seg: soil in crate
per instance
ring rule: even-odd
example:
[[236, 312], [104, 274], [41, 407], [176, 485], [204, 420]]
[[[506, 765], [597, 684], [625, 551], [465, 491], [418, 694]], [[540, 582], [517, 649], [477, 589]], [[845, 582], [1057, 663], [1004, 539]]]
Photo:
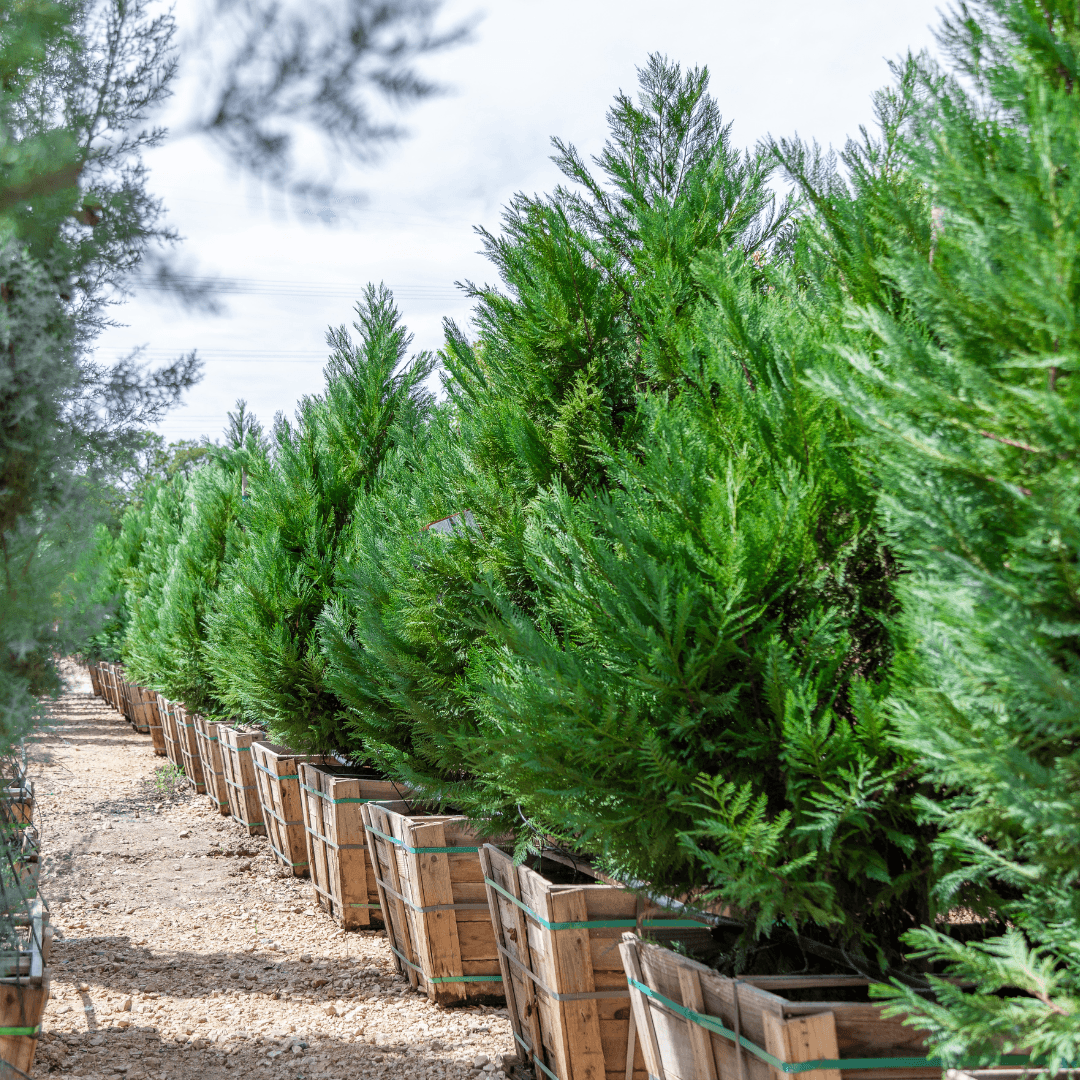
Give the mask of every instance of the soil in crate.
[[365, 827], [389, 941], [400, 972], [437, 1004], [452, 1005], [504, 1000], [503, 980], [479, 857], [480, 836], [466, 818], [458, 816], [402, 814], [374, 802], [364, 806]]

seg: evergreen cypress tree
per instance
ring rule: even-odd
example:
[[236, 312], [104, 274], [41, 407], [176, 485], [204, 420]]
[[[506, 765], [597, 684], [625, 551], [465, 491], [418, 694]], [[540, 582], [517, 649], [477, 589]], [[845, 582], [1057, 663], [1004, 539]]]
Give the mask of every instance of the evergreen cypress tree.
[[[1075, 3], [982, 0], [958, 7], [945, 22], [939, 41], [953, 68], [945, 73], [924, 60], [914, 68], [905, 103], [912, 121], [900, 164], [928, 194], [920, 228], [904, 230], [896, 192], [883, 185], [874, 193], [874, 214], [890, 227], [873, 271], [901, 303], [857, 300], [850, 317], [872, 337], [835, 366], [820, 362], [815, 380], [862, 425], [870, 465], [882, 488], [885, 522], [903, 566], [897, 725], [903, 742], [934, 786], [924, 812], [938, 830], [937, 903], [970, 908], [1003, 932], [980, 943], [962, 944], [931, 925], [908, 936], [916, 958], [976, 987], [933, 978], [936, 1002], [900, 991], [899, 1001], [948, 1062], [1027, 1050], [1050, 1056], [1050, 1071], [1080, 1059], [1078, 928], [1080, 924], [1080, 798], [1077, 785], [1080, 726], [1080, 515], [1078, 335], [1075, 313], [1080, 292], [1080, 24]], [[823, 243], [839, 246], [844, 238], [826, 228]]]
[[[913, 821], [912, 791], [880, 705], [880, 674], [890, 655], [880, 619], [891, 610], [891, 566], [873, 524], [873, 499], [844, 444], [851, 435], [835, 408], [800, 386], [800, 376], [826, 340], [840, 340], [835, 269], [818, 296], [802, 287], [820, 256], [783, 232], [786, 211], [771, 214], [765, 162], [734, 153], [699, 70], [685, 73], [654, 56], [643, 73], [640, 103], [621, 95], [609, 118], [613, 135], [598, 163], [608, 182], [594, 181], [575, 150], [557, 143], [560, 164], [582, 190], [513, 201], [500, 236], [484, 239], [509, 293], [475, 288], [479, 339], [474, 345], [448, 326], [449, 406], [422, 441], [402, 451], [379, 494], [358, 503], [339, 572], [340, 594], [321, 619], [331, 685], [349, 709], [355, 740], [401, 779], [492, 823], [553, 835], [600, 856], [618, 873], [674, 890], [719, 888], [761, 931], [782, 920], [826, 964], [882, 971], [899, 962], [897, 935], [927, 916], [927, 837]], [[469, 510], [449, 534], [423, 530], [428, 520]]]
[[[478, 718], [462, 680], [486, 604], [473, 585], [490, 574], [501, 594], [530, 611], [535, 584], [525, 567], [524, 528], [529, 502], [555, 481], [574, 493], [605, 482], [604, 466], [593, 445], [633, 442], [638, 385], [672, 384], [657, 356], [691, 321], [697, 287], [686, 269], [700, 253], [731, 248], [746, 253], [776, 237], [784, 215], [769, 213], [768, 169], [760, 158], [737, 153], [707, 91], [708, 75], [651, 57], [638, 103], [622, 95], [609, 118], [613, 135], [600, 161], [608, 184], [592, 180], [575, 149], [556, 142], [557, 161], [582, 192], [559, 189], [550, 197], [516, 196], [504, 215], [501, 235], [480, 232], [505, 290], [471, 285], [479, 340], [470, 344], [456, 326], [448, 324], [445, 354], [450, 414], [399, 458], [401, 473], [355, 520], [338, 574], [341, 595], [323, 619], [323, 637], [330, 662], [329, 683], [350, 712], [355, 739], [412, 784], [452, 797], [457, 804], [518, 817], [505, 791], [468, 773], [454, 739], [474, 737]], [[663, 265], [679, 289], [655, 334], [646, 309], [634, 310], [637, 282]], [[429, 521], [469, 510], [480, 528], [460, 528], [451, 536], [424, 531]]]
[[400, 438], [423, 423], [432, 403], [426, 385], [435, 361], [428, 353], [406, 359], [411, 338], [387, 288], [370, 286], [356, 307], [358, 343], [344, 326], [328, 331], [327, 340], [333, 351], [325, 369], [326, 391], [301, 402], [294, 426], [280, 419], [274, 430], [274, 465], [253, 479], [245, 512], [242, 557], [233, 561], [211, 617], [209, 659], [224, 701], [234, 713], [270, 724], [275, 733], [297, 748], [346, 749], [349, 740], [339, 725], [340, 704], [324, 682], [324, 662], [312, 632], [332, 586], [339, 536], [348, 524], [354, 503], [377, 485], [385, 458]]

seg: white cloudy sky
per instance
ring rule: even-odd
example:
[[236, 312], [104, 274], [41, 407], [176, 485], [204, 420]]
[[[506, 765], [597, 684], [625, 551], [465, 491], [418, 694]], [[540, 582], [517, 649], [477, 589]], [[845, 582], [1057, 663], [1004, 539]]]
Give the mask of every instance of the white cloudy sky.
[[446, 0], [445, 21], [480, 15], [471, 43], [423, 61], [423, 73], [449, 87], [450, 93], [414, 108], [403, 118], [410, 135], [354, 180], [368, 194], [365, 206], [328, 226], [312, 215], [289, 213], [280, 199], [228, 169], [210, 147], [191, 139], [174, 141], [151, 156], [152, 189], [165, 199], [172, 221], [186, 239], [182, 250], [200, 269], [240, 283], [246, 291], [229, 297], [221, 317], [192, 316], [152, 293], [140, 294], [116, 312], [124, 326], [108, 331], [99, 345], [104, 359], [144, 345], [146, 358], [157, 363], [194, 348], [206, 360], [204, 380], [159, 427], [167, 439], [218, 437], [235, 399], [242, 396], [265, 423], [280, 409], [291, 415], [299, 396], [321, 389], [327, 325], [351, 322], [353, 304], [367, 280], [384, 281], [395, 291], [418, 348], [438, 348], [444, 315], [467, 323], [469, 310], [452, 284], [464, 278], [492, 280], [472, 226], [497, 227], [501, 207], [515, 190], [548, 191], [559, 177], [549, 158], [549, 136], [560, 135], [587, 153], [598, 151], [605, 137], [605, 113], [615, 92], [635, 88], [635, 69], [655, 50], [688, 65], [709, 65], [712, 89], [739, 145], [751, 145], [766, 134], [807, 136], [837, 147], [871, 117], [870, 94], [888, 80], [887, 62], [908, 48], [931, 47], [939, 0], [776, 0], [764, 5], [740, 0], [485, 0]]

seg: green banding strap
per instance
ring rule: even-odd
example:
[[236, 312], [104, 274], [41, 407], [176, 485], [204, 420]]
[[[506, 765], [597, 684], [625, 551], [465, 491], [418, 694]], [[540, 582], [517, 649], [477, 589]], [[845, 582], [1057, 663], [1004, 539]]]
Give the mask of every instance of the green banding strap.
[[[533, 1061], [550, 1080], [559, 1080], [558, 1076], [545, 1065], [541, 1062], [527, 1042], [516, 1032], [512, 1032], [515, 1038]], [[650, 1076], [650, 1080], [655, 1079]]]
[[40, 1025], [32, 1027], [0, 1027], [0, 1037], [10, 1037], [37, 1036], [40, 1031]]
[[547, 986], [535, 973], [512, 954], [502, 945], [496, 942], [496, 947], [499, 953], [512, 965], [536, 985], [538, 989], [552, 999], [558, 1001], [576, 1001], [621, 998], [626, 998], [630, 996], [630, 989], [620, 990], [601, 990], [589, 992], [563, 993], [556, 992]]
[[418, 905], [395, 890], [380, 879], [376, 878], [376, 882], [386, 892], [390, 894], [416, 912], [425, 914], [439, 911], [460, 910], [488, 910], [488, 903], [461, 903], [439, 904], [424, 906]]
[[335, 850], [366, 850], [367, 844], [337, 844], [324, 837], [309, 827], [305, 826], [305, 831], [327, 846]]
[[471, 976], [467, 975], [436, 977], [427, 975], [421, 967], [410, 961], [391, 944], [391, 950], [402, 962], [422, 975], [425, 981], [433, 984], [470, 982], [502, 982], [502, 975], [484, 976]]
[[634, 928], [680, 929], [687, 928], [708, 929], [707, 925], [694, 920], [678, 919], [647, 919], [639, 922], [633, 919], [549, 922], [496, 882], [485, 876], [485, 883], [520, 908], [544, 928], [553, 931], [573, 929], [595, 929]]
[[365, 804], [372, 801], [380, 801], [371, 799], [350, 797], [348, 798], [332, 799], [322, 791], [305, 784], [301, 783], [301, 787], [305, 790], [333, 804]]
[[0, 829], [24, 829], [30, 827], [32, 823], [30, 822], [0, 822]]
[[455, 846], [441, 847], [411, 847], [395, 837], [388, 835], [369, 825], [366, 830], [404, 849], [409, 854], [438, 854], [461, 853], [478, 853], [478, 847]]
[[[628, 984], [682, 1018], [739, 1044], [757, 1057], [785, 1074], [795, 1074], [819, 1070], [855, 1070], [881, 1068], [945, 1068], [941, 1059], [932, 1057], [910, 1057], [819, 1059], [803, 1062], [784, 1062], [741, 1035], [726, 1027], [719, 1019], [688, 1008], [674, 1001], [653, 989], [628, 976]], [[1026, 1055], [1003, 1055], [996, 1064], [1020, 1066], [1045, 1064], [1045, 1059], [1032, 1059]], [[974, 1068], [979, 1066], [978, 1062], [969, 1060], [953, 1067]]]
[[298, 774], [284, 774], [280, 775], [273, 772], [259, 762], [256, 757], [254, 761], [256, 768], [263, 772], [267, 775], [275, 779], [282, 780], [298, 780]]
[[312, 879], [311, 884], [314, 890], [325, 897], [338, 907], [345, 906], [356, 908], [380, 909], [381, 905], [377, 903], [348, 902], [343, 904], [334, 894], [321, 887]]
[[274, 853], [285, 865], [293, 867], [304, 867], [310, 864], [307, 862], [291, 862], [286, 855], [279, 851], [269, 833], [267, 835], [269, 844]]

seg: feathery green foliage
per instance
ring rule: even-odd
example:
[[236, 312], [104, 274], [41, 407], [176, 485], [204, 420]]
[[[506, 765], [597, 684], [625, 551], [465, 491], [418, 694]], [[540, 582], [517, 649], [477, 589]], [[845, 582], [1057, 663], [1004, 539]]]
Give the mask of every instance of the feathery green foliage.
[[343, 749], [348, 743], [339, 725], [340, 704], [325, 684], [324, 662], [312, 632], [332, 586], [339, 536], [348, 525], [353, 504], [377, 486], [384, 461], [398, 440], [423, 424], [432, 404], [426, 385], [435, 361], [428, 353], [406, 359], [411, 338], [387, 288], [370, 286], [356, 307], [358, 343], [344, 326], [328, 331], [327, 340], [333, 351], [325, 368], [326, 390], [320, 395], [302, 399], [295, 427], [280, 419], [274, 431], [274, 464], [254, 478], [245, 512], [242, 557], [233, 561], [212, 615], [209, 654], [215, 680], [231, 713], [266, 722], [293, 746]]
[[[937, 1005], [902, 990], [897, 998], [949, 1063], [965, 1057], [985, 1061], [1026, 1049], [1049, 1056], [1052, 1068], [1080, 1060], [1080, 967], [1075, 946], [1080, 925], [1080, 817], [1078, 737], [1080, 733], [1080, 387], [1076, 309], [1080, 290], [1080, 23], [1074, 3], [986, 0], [957, 7], [940, 38], [952, 72], [919, 63], [906, 90], [911, 120], [903, 167], [932, 195], [918, 240], [894, 227], [872, 269], [902, 303], [866, 302], [854, 287], [851, 318], [873, 336], [868, 346], [848, 351], [845, 364], [821, 367], [815, 381], [861, 425], [871, 467], [881, 483], [886, 524], [903, 564], [902, 675], [896, 710], [900, 738], [934, 787], [924, 812], [939, 832], [935, 889], [939, 905], [963, 905], [1009, 929], [999, 938], [964, 946], [927, 927], [908, 936], [917, 958], [976, 984], [971, 993], [936, 978]], [[874, 195], [879, 220], [899, 220], [897, 190], [883, 185]], [[843, 242], [826, 231], [824, 244]]]
[[[794, 932], [818, 924], [808, 939], [826, 958], [880, 971], [899, 961], [897, 936], [928, 916], [926, 837], [913, 821], [912, 788], [880, 707], [880, 681], [890, 653], [880, 619], [892, 610], [891, 567], [873, 525], [873, 499], [844, 444], [851, 437], [835, 406], [814, 396], [799, 380], [827, 340], [839, 340], [835, 283], [825, 303], [799, 286], [810, 250], [796, 254], [783, 209], [773, 212], [765, 160], [733, 151], [701, 71], [685, 72], [655, 56], [643, 72], [640, 102], [619, 96], [596, 181], [575, 149], [557, 143], [558, 162], [577, 187], [545, 198], [515, 198], [500, 236], [483, 235], [507, 291], [475, 288], [477, 342], [447, 327], [448, 407], [422, 439], [400, 450], [381, 492], [358, 503], [338, 576], [341, 590], [320, 621], [330, 685], [349, 710], [354, 741], [397, 777], [492, 824], [517, 828], [527, 844], [544, 835], [595, 854], [620, 875], [681, 892], [719, 890], [762, 932], [781, 921]], [[459, 514], [450, 532], [424, 530], [427, 521]], [[773, 850], [751, 844], [764, 828]]]

